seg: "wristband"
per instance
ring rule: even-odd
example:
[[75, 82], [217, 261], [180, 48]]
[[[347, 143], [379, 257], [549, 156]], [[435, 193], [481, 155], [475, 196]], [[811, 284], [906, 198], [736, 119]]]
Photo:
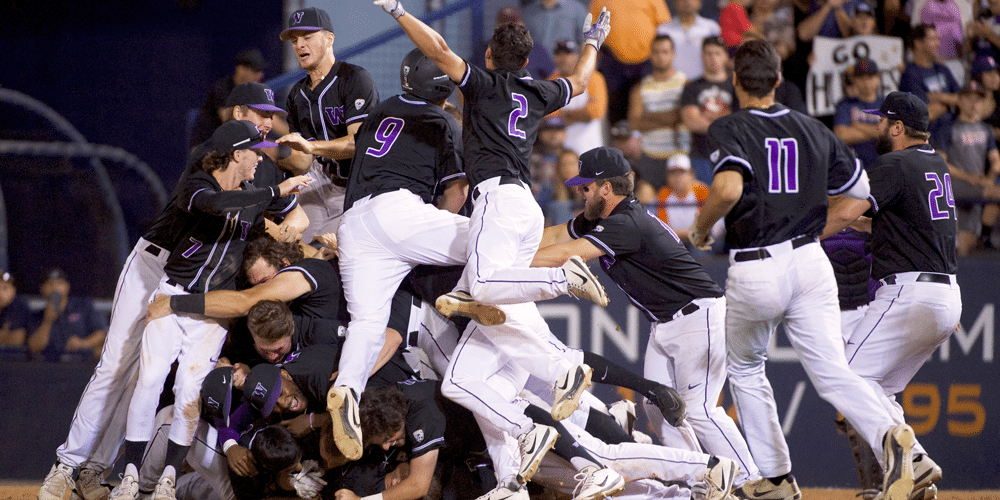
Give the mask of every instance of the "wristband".
[[228, 439], [223, 445], [223, 449], [224, 453], [228, 452], [228, 449], [238, 444], [236, 440], [232, 439]]
[[205, 294], [182, 294], [170, 296], [170, 308], [175, 312], [190, 313], [204, 315], [205, 311]]

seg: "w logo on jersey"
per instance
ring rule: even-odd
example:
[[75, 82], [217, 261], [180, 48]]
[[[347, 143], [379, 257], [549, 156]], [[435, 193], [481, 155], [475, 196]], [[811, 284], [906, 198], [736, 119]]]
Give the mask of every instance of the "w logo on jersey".
[[344, 115], [342, 106], [338, 107], [326, 107], [324, 111], [328, 119], [333, 126], [339, 125], [343, 120]]

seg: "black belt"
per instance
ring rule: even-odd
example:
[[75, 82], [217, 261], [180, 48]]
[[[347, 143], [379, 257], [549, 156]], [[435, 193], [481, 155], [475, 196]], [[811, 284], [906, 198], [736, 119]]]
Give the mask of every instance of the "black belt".
[[[500, 177], [498, 185], [513, 184], [523, 185], [524, 184], [518, 177], [514, 176], [505, 175]], [[480, 195], [480, 191], [477, 186], [473, 191], [473, 199], [476, 200]]]
[[[754, 260], [763, 260], [771, 257], [770, 253], [764, 248], [757, 248], [759, 249], [737, 252], [732, 259], [736, 262], [742, 262]], [[795, 249], [810, 243], [816, 241], [815, 237], [801, 236], [791, 240], [792, 248]]]
[[[934, 273], [920, 273], [915, 281], [920, 282], [927, 282], [950, 285], [951, 283], [951, 279], [949, 275]], [[883, 282], [888, 285], [896, 285], [896, 275], [889, 275], [882, 279]]]
[[686, 305], [679, 310], [679, 315], [675, 312], [671, 319], [677, 319], [684, 316], [691, 314], [699, 310], [700, 306], [692, 302]]
[[166, 282], [169, 285], [173, 286], [177, 286], [189, 293], [191, 293], [190, 292], [187, 287], [183, 285], [171, 278], [168, 278]]
[[153, 244], [150, 244], [146, 246], [144, 250], [155, 257], [159, 256], [162, 250], [162, 248]]

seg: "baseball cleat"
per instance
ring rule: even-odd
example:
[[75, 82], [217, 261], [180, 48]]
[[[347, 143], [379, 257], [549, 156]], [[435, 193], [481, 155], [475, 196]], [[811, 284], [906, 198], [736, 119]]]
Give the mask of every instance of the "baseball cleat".
[[914, 472], [912, 450], [915, 440], [915, 436], [911, 426], [904, 424], [898, 424], [885, 434], [883, 445], [883, 454], [886, 467], [883, 484], [882, 491], [876, 500], [909, 500], [910, 496], [914, 489]]
[[725, 500], [731, 497], [730, 494], [733, 488], [734, 482], [740, 470], [736, 462], [730, 459], [712, 455], [708, 462], [706, 471], [702, 481], [704, 488], [704, 500]]
[[135, 465], [130, 463], [126, 465], [121, 484], [113, 489], [110, 496], [110, 500], [136, 500], [139, 492], [139, 485], [138, 481], [139, 475]]
[[507, 485], [499, 485], [488, 493], [477, 498], [476, 500], [529, 500], [529, 495], [527, 489], [519, 484], [512, 483]]
[[938, 490], [937, 486], [932, 484], [932, 485], [915, 490], [910, 496], [909, 500], [936, 500], [937, 498]]
[[607, 306], [608, 302], [608, 298], [603, 287], [595, 276], [586, 265], [581, 257], [577, 256], [571, 256], [561, 267], [564, 271], [567, 279], [567, 283], [569, 291], [574, 296], [592, 301], [603, 307]]
[[664, 418], [671, 426], [676, 427], [680, 426], [683, 422], [686, 415], [686, 404], [676, 390], [663, 384], [658, 384], [652, 391], [653, 397], [648, 400], [659, 409]]
[[624, 489], [625, 482], [620, 474], [609, 468], [601, 468], [595, 465], [591, 465], [583, 468], [574, 476], [578, 482], [574, 492], [574, 500], [599, 500], [616, 494]]
[[85, 467], [80, 470], [79, 476], [75, 483], [75, 493], [84, 500], [108, 500], [110, 493], [110, 489], [102, 484], [101, 472], [91, 468]]
[[435, 304], [436, 309], [444, 316], [450, 318], [455, 315], [467, 317], [484, 326], [493, 326], [503, 324], [506, 320], [506, 316], [503, 310], [495, 306], [482, 304], [474, 300], [466, 291], [456, 291], [437, 297]]
[[608, 412], [614, 419], [627, 433], [631, 434], [634, 430], [634, 424], [637, 419], [635, 407], [635, 402], [628, 400], [621, 400], [611, 404], [608, 408]]
[[62, 500], [67, 490], [73, 483], [72, 477], [74, 472], [74, 468], [57, 461], [51, 468], [49, 472], [44, 479], [43, 483], [37, 495], [38, 500]]
[[344, 456], [350, 460], [357, 460], [361, 458], [363, 450], [362, 432], [360, 424], [358, 398], [350, 387], [343, 386], [329, 388], [327, 396], [327, 409], [331, 416], [333, 428], [334, 441], [337, 447]]
[[554, 395], [554, 402], [551, 411], [551, 415], [555, 421], [563, 420], [573, 413], [577, 408], [579, 400], [584, 390], [591, 385], [591, 380], [593, 372], [592, 368], [585, 364], [581, 364], [567, 371], [558, 381], [555, 386]]
[[915, 457], [913, 461], [913, 468], [914, 492], [930, 487], [942, 478], [942, 469], [932, 460], [925, 454], [920, 454]]
[[176, 500], [176, 495], [175, 484], [176, 480], [175, 473], [175, 468], [171, 465], [167, 465], [155, 487], [152, 500]]
[[735, 491], [735, 496], [740, 499], [761, 500], [800, 500], [802, 497], [802, 493], [793, 475], [788, 474], [780, 483], [776, 485], [766, 478], [758, 479], [760, 480], [749, 481]]
[[531, 429], [518, 437], [519, 447], [521, 454], [521, 462], [517, 478], [520, 484], [526, 484], [537, 471], [544, 456], [554, 445], [559, 435], [554, 427], [535, 423]]

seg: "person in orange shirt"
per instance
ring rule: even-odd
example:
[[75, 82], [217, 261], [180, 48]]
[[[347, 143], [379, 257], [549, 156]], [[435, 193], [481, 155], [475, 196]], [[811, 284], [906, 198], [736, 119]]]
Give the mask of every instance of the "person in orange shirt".
[[[595, 71], [584, 93], [572, 98], [569, 104], [556, 112], [563, 118], [566, 125], [566, 138], [564, 142], [565, 147], [574, 151], [579, 155], [591, 149], [604, 146], [603, 121], [608, 113], [608, 91], [604, 76]], [[560, 40], [554, 48], [555, 70], [548, 78], [552, 80], [566, 77], [571, 74], [579, 58], [579, 46], [573, 40]]]
[[610, 33], [601, 51], [597, 69], [606, 77], [609, 94], [609, 118], [611, 124], [626, 118], [629, 94], [632, 87], [643, 75], [649, 72], [650, 45], [657, 31], [658, 25], [671, 21], [671, 14], [664, 0], [591, 0], [590, 11], [595, 20], [604, 7], [620, 19], [628, 19], [628, 29], [616, 30]]
[[667, 162], [666, 183], [658, 192], [658, 200], [657, 217], [667, 223], [681, 239], [685, 244], [689, 244], [688, 236], [688, 229], [707, 198], [710, 188], [704, 183], [696, 179], [691, 169], [690, 157], [684, 154], [679, 154], [671, 157]]

